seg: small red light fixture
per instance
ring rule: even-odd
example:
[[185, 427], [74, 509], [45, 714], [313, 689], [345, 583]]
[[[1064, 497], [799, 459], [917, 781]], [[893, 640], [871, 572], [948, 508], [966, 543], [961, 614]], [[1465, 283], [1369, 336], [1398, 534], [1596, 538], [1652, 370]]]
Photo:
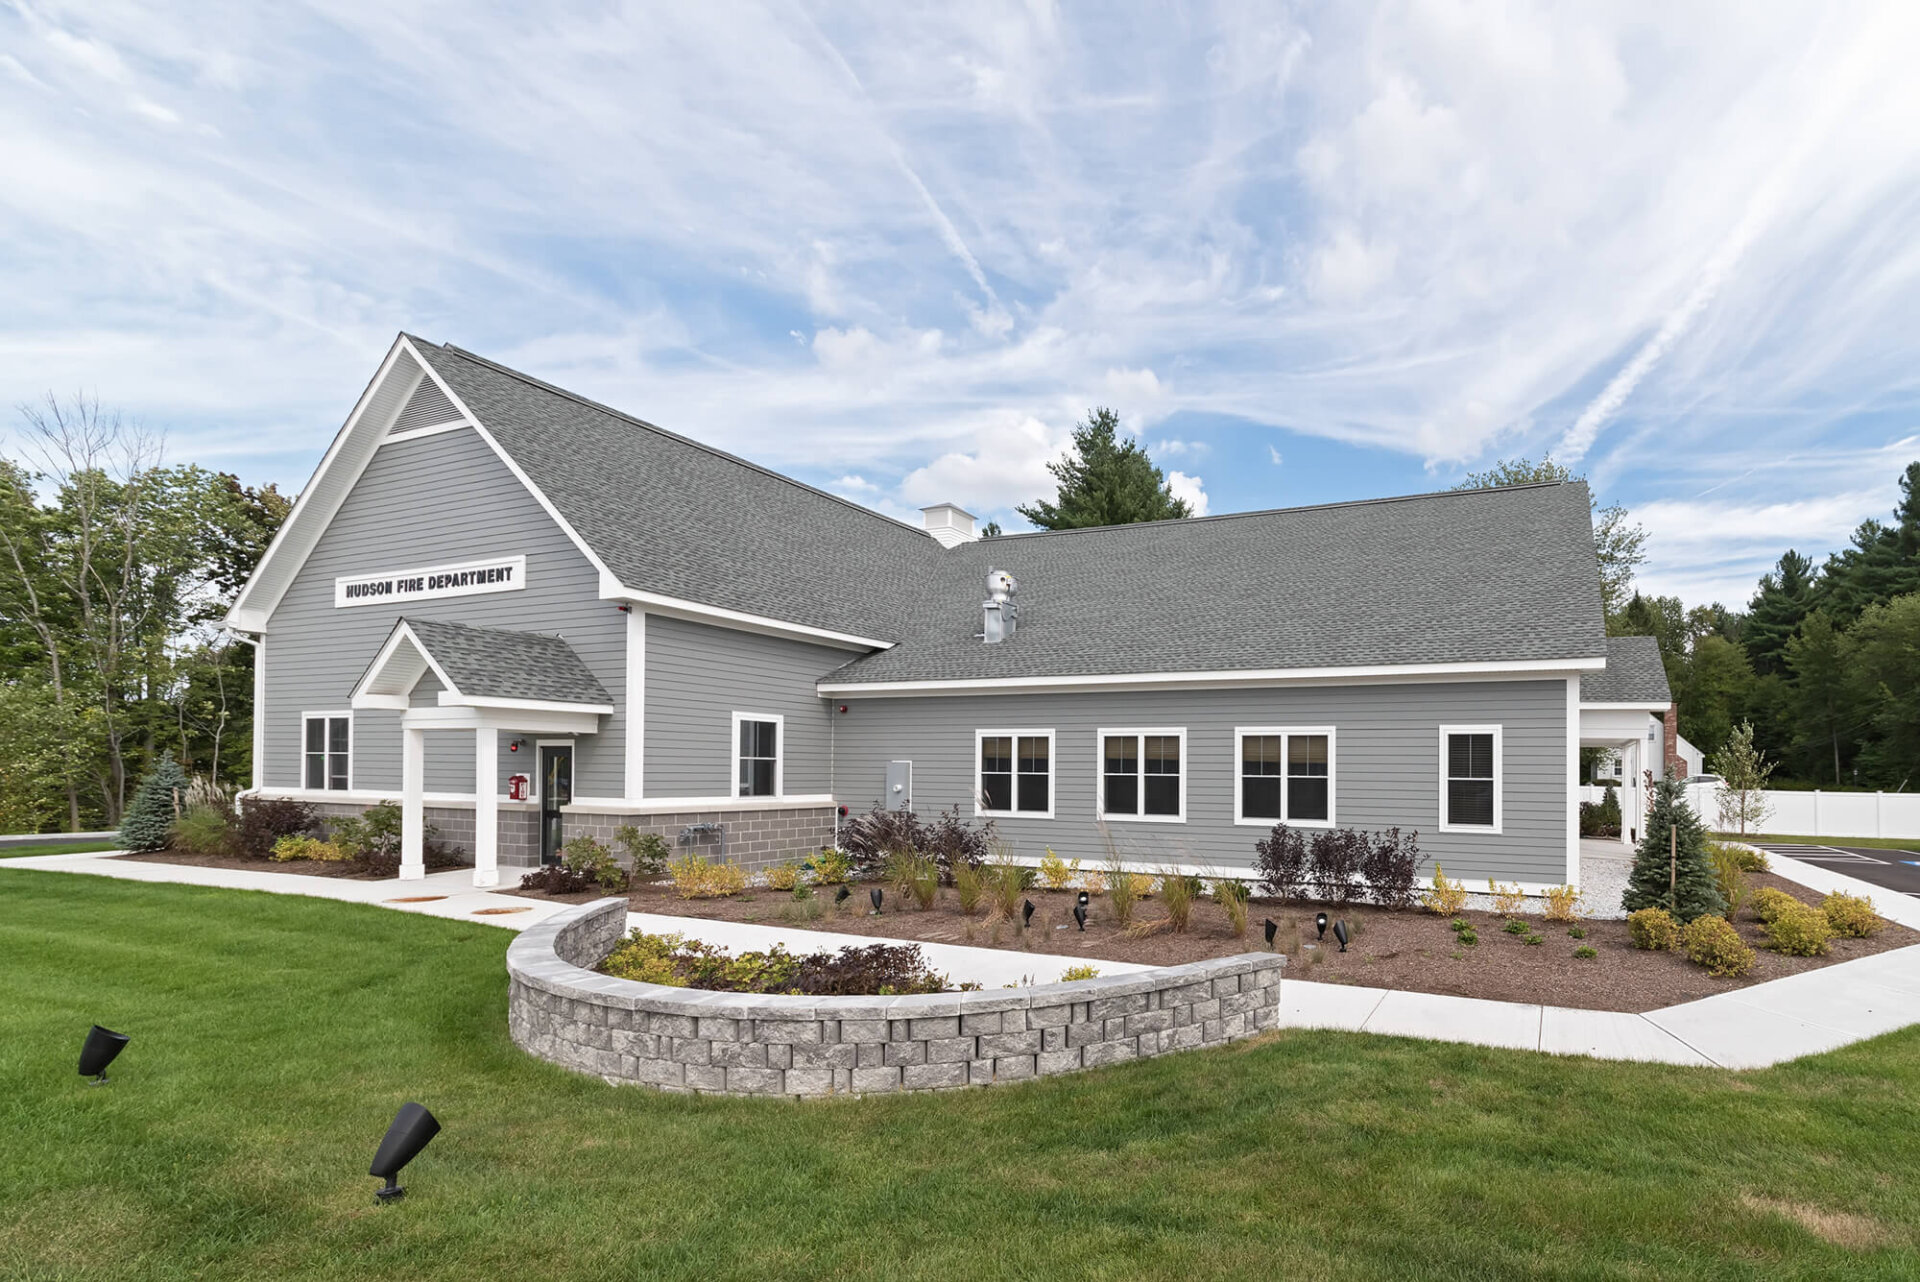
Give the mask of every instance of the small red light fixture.
[[848, 711], [848, 705], [844, 704], [840, 704], [837, 711], [841, 714], [846, 714]]
[[849, 806], [842, 804], [837, 807], [838, 815], [843, 818], [847, 817], [849, 813]]
[[624, 613], [630, 613], [632, 608], [631, 605], [624, 604], [617, 606], [618, 611]]

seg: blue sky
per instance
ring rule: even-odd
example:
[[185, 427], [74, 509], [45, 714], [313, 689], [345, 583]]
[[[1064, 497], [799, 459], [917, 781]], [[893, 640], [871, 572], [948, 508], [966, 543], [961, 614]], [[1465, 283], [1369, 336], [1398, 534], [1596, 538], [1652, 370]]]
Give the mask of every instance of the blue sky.
[[1786, 544], [1820, 555], [1894, 502], [1897, 471], [1920, 452], [1920, 5], [1420, 4], [1105, 6], [612, 5], [0, 3], [0, 399], [85, 389], [168, 435], [170, 456], [299, 487], [398, 329], [462, 345], [896, 514], [948, 499], [1015, 528], [1012, 505], [1051, 491], [1045, 468], [1087, 406], [1113, 405], [1195, 501], [1216, 512], [1439, 488], [1506, 455], [1555, 453], [1651, 529], [1646, 587], [1734, 604]]

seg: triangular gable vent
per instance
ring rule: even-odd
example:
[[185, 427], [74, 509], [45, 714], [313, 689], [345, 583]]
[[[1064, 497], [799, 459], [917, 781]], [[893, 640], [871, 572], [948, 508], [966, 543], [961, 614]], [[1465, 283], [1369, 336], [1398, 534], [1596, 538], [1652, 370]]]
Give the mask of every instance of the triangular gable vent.
[[464, 421], [464, 417], [437, 383], [432, 378], [424, 378], [391, 429], [391, 435], [421, 428], [435, 427], [455, 422]]

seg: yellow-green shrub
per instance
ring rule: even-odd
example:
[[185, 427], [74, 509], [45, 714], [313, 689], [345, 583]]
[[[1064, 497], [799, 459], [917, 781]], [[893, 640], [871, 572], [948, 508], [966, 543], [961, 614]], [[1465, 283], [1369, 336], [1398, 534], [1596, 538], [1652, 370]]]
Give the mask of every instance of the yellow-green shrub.
[[1635, 947], [1645, 950], [1672, 950], [1678, 940], [1678, 927], [1674, 919], [1664, 908], [1645, 908], [1630, 914], [1628, 918], [1629, 932]]
[[353, 855], [334, 843], [303, 835], [290, 835], [279, 838], [272, 848], [270, 859], [279, 862], [305, 861], [338, 862], [349, 860]]
[[1751, 896], [1750, 905], [1755, 917], [1762, 922], [1771, 922], [1780, 914], [1805, 905], [1792, 895], [1773, 887], [1763, 887]]
[[1512, 886], [1502, 886], [1489, 877], [1489, 893], [1495, 912], [1500, 915], [1510, 917], [1518, 914], [1525, 901], [1525, 897], [1517, 884]]
[[799, 885], [802, 874], [802, 870], [796, 862], [789, 861], [769, 867], [765, 871], [765, 883], [770, 889], [782, 891], [791, 891]]
[[1796, 902], [1796, 907], [1777, 913], [1765, 926], [1773, 951], [1794, 956], [1820, 956], [1828, 953], [1832, 930], [1826, 914], [1818, 908]]
[[1078, 982], [1097, 978], [1100, 972], [1098, 967], [1088, 964], [1083, 964], [1070, 967], [1063, 971], [1059, 982]]
[[847, 883], [851, 873], [851, 858], [846, 852], [831, 848], [824, 848], [810, 860], [814, 881], [822, 885], [838, 885]]
[[1729, 978], [1747, 974], [1756, 963], [1756, 954], [1740, 937], [1736, 929], [1724, 918], [1709, 915], [1697, 918], [1681, 931], [1682, 944], [1689, 959], [1706, 967], [1712, 976]]
[[1865, 938], [1879, 931], [1885, 924], [1875, 913], [1870, 899], [1838, 892], [1834, 892], [1825, 897], [1820, 906], [1836, 936], [1854, 938]]
[[1080, 862], [1077, 858], [1069, 862], [1056, 855], [1050, 848], [1046, 848], [1039, 864], [1039, 875], [1042, 883], [1048, 890], [1060, 890], [1070, 888], [1079, 874]]
[[1432, 888], [1421, 896], [1421, 903], [1426, 910], [1442, 916], [1452, 917], [1458, 914], [1465, 905], [1468, 893], [1462, 884], [1446, 879], [1440, 865], [1436, 863]]
[[668, 869], [677, 894], [684, 899], [731, 896], [744, 890], [749, 882], [746, 872], [734, 863], [714, 863], [690, 853], [671, 862]]
[[1545, 893], [1546, 906], [1544, 915], [1548, 920], [1558, 922], [1572, 922], [1579, 919], [1578, 906], [1581, 895], [1577, 888], [1571, 885], [1548, 887]]

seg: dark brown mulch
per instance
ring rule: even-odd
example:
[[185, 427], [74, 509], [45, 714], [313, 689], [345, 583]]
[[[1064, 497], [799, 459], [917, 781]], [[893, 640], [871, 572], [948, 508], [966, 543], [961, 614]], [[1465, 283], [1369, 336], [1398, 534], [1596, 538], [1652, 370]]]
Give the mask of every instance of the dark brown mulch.
[[[222, 854], [198, 854], [164, 850], [155, 852], [129, 853], [117, 857], [137, 861], [180, 865], [294, 874], [323, 878], [366, 880], [397, 880], [396, 876], [374, 876], [358, 863], [349, 861], [335, 862], [300, 860], [281, 862]], [[446, 871], [452, 868], [472, 865], [435, 865], [430, 871]]]
[[[1890, 923], [1871, 939], [1835, 939], [1826, 958], [1787, 957], [1766, 950], [1764, 930], [1743, 909], [1736, 927], [1758, 956], [1753, 972], [1739, 980], [1716, 979], [1680, 954], [1635, 950], [1623, 921], [1582, 920], [1583, 940], [1568, 936], [1568, 926], [1534, 916], [1522, 918], [1544, 941], [1536, 946], [1504, 932], [1504, 921], [1489, 912], [1462, 913], [1477, 929], [1478, 945], [1458, 947], [1447, 919], [1419, 911], [1396, 912], [1372, 907], [1254, 900], [1246, 938], [1233, 937], [1223, 910], [1210, 901], [1195, 903], [1188, 933], [1129, 934], [1114, 925], [1108, 899], [1096, 896], [1085, 932], [1073, 926], [1074, 892], [1035, 890], [1032, 928], [992, 920], [984, 908], [970, 918], [961, 913], [950, 888], [924, 913], [900, 902], [888, 891], [882, 916], [870, 916], [867, 885], [855, 886], [845, 905], [834, 907], [831, 887], [817, 893], [822, 915], [810, 921], [797, 912], [790, 893], [758, 889], [728, 899], [682, 900], [665, 883], [640, 887], [628, 894], [631, 911], [814, 929], [884, 938], [995, 947], [1166, 966], [1263, 948], [1263, 920], [1277, 921], [1276, 948], [1290, 955], [1288, 978], [1594, 1009], [1643, 1012], [1920, 942], [1920, 933]], [[1313, 915], [1322, 908], [1351, 927], [1350, 950], [1341, 954], [1331, 929], [1317, 948]], [[1765, 874], [1751, 877], [1753, 890], [1770, 885], [1816, 904], [1820, 896], [1784, 879]], [[1156, 897], [1135, 906], [1135, 924], [1166, 919]], [[577, 903], [605, 897], [602, 891], [555, 897], [511, 889], [507, 892]], [[1578, 960], [1573, 951], [1585, 944], [1599, 956]]]

